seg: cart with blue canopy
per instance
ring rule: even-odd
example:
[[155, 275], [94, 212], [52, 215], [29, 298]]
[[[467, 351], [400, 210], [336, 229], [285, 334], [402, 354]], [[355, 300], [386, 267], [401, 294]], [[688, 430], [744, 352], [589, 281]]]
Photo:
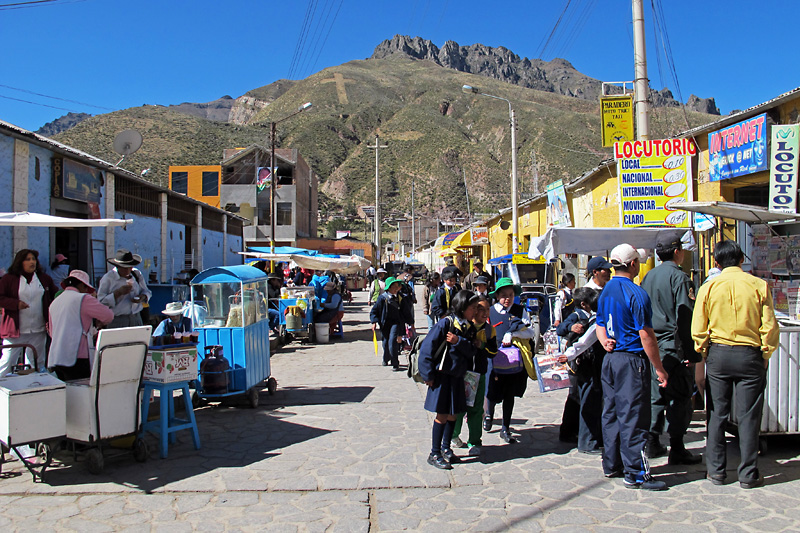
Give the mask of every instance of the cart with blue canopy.
[[199, 399], [216, 399], [245, 394], [252, 408], [258, 406], [260, 385], [266, 380], [269, 393], [274, 394], [278, 384], [270, 374], [270, 359], [267, 276], [263, 271], [249, 265], [237, 265], [210, 268], [197, 275], [191, 282], [193, 304], [201, 306], [207, 310], [206, 316], [194, 326], [198, 336], [198, 352], [206, 355], [200, 363], [200, 375], [196, 388]]

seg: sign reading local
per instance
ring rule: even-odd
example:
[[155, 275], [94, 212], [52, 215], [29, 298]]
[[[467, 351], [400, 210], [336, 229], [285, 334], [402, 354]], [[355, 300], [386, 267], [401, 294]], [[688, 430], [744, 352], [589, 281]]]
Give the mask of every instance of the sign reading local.
[[796, 213], [796, 204], [798, 189], [798, 148], [800, 136], [800, 124], [792, 125], [773, 125], [771, 131], [770, 190], [769, 209], [772, 210]]
[[632, 141], [615, 144], [620, 200], [620, 227], [690, 227], [691, 222], [687, 212], [677, 209], [676, 205], [692, 200], [691, 167], [691, 157], [697, 153], [696, 145], [689, 139], [666, 139], [662, 140]]
[[767, 170], [767, 118], [765, 113], [740, 122], [715, 132], [708, 134], [709, 158], [709, 181], [718, 181], [752, 173], [763, 171]]

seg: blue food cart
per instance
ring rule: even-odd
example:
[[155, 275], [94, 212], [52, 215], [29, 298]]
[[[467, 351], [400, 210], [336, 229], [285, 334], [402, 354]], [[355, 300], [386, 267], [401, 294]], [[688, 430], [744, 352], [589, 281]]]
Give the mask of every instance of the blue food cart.
[[195, 324], [195, 330], [198, 334], [198, 354], [204, 354], [204, 358], [199, 361], [199, 377], [195, 388], [199, 398], [212, 400], [244, 394], [253, 408], [258, 406], [260, 385], [266, 380], [269, 393], [274, 394], [278, 384], [270, 374], [270, 359], [267, 276], [263, 271], [249, 265], [238, 265], [210, 268], [195, 276], [191, 282], [193, 304], [204, 307], [208, 312], [199, 324]]
[[[287, 298], [282, 298], [278, 300], [280, 320], [283, 331], [290, 334], [294, 337], [307, 339], [310, 342], [316, 342], [315, 328], [313, 320], [314, 314], [317, 308], [317, 301], [314, 295], [314, 289], [311, 287], [294, 287], [288, 289]], [[303, 317], [287, 315], [287, 310], [295, 306], [300, 307], [303, 312]]]

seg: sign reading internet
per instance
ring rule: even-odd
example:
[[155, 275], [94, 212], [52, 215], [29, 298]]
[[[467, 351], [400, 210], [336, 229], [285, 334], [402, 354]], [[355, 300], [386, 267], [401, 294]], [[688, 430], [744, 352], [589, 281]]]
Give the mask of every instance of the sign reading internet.
[[620, 227], [690, 227], [688, 212], [676, 209], [676, 205], [692, 200], [691, 171], [691, 157], [697, 153], [694, 143], [689, 139], [667, 139], [663, 140], [631, 141], [615, 144], [615, 157], [618, 167], [617, 171], [620, 196]]
[[743, 175], [767, 170], [767, 118], [765, 113], [732, 125], [708, 135], [709, 157], [709, 181], [718, 181]]

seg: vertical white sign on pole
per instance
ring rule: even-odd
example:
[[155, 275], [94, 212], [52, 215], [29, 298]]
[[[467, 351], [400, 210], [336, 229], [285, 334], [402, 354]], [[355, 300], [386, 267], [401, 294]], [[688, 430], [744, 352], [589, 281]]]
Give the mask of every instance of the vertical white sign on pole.
[[795, 124], [791, 125], [773, 125], [771, 133], [770, 182], [770, 191], [769, 210], [796, 213], [798, 186], [798, 149], [800, 137], [800, 125]]

